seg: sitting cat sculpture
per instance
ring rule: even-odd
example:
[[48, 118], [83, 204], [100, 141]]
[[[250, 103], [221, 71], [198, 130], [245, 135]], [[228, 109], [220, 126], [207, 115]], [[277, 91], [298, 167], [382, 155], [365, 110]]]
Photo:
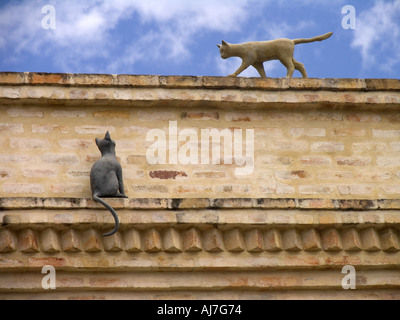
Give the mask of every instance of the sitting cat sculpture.
[[242, 64], [236, 72], [230, 75], [230, 77], [235, 77], [237, 76], [251, 65], [258, 71], [261, 77], [266, 78], [266, 75], [263, 63], [272, 60], [280, 60], [283, 65], [287, 68], [287, 77], [292, 77], [295, 70], [300, 71], [303, 77], [307, 79], [307, 73], [303, 65], [294, 59], [294, 49], [297, 44], [307, 43], [325, 40], [332, 36], [332, 32], [323, 35], [308, 39], [297, 39], [293, 40], [289, 39], [279, 39], [268, 41], [250, 42], [239, 44], [230, 44], [222, 40], [222, 45], [217, 45], [220, 50], [221, 58], [226, 59], [232, 57], [239, 57], [243, 60]]
[[90, 175], [90, 181], [93, 200], [102, 204], [111, 212], [115, 220], [115, 228], [111, 232], [101, 235], [105, 237], [113, 235], [119, 229], [119, 220], [117, 214], [111, 206], [100, 198], [111, 198], [115, 197], [122, 198], [128, 198], [125, 194], [122, 176], [122, 168], [116, 158], [115, 149], [116, 144], [111, 138], [109, 132], [107, 132], [103, 140], [96, 138], [95, 141], [102, 155], [100, 159], [96, 161], [91, 170]]

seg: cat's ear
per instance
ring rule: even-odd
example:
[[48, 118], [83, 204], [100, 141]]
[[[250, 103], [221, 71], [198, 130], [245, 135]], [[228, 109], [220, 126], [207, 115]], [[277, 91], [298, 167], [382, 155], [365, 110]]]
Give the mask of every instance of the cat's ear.
[[111, 140], [111, 139], [109, 131], [108, 130], [105, 136], [105, 139], [108, 140], [112, 141]]
[[222, 45], [228, 45], [228, 43], [223, 40], [222, 41]]
[[96, 145], [99, 146], [100, 139], [96, 138], [95, 139]]
[[217, 47], [219, 48], [223, 47], [219, 44], [217, 44]]

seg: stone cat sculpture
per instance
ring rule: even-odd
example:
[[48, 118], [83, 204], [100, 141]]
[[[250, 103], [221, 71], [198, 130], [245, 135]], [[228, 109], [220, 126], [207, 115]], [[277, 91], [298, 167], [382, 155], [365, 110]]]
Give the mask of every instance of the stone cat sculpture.
[[253, 66], [259, 73], [261, 77], [266, 78], [266, 75], [263, 63], [272, 60], [280, 60], [283, 65], [287, 68], [287, 77], [292, 77], [295, 70], [300, 71], [303, 77], [307, 79], [307, 73], [303, 65], [294, 59], [294, 49], [297, 44], [307, 43], [325, 40], [332, 36], [332, 32], [323, 35], [308, 39], [297, 39], [293, 40], [289, 39], [279, 39], [268, 41], [249, 42], [240, 44], [230, 44], [222, 40], [222, 45], [217, 45], [220, 50], [221, 58], [226, 59], [230, 57], [239, 57], [243, 60], [242, 64], [236, 72], [230, 75], [230, 77], [236, 77], [242, 72], [250, 66]]
[[113, 235], [119, 229], [119, 220], [117, 215], [113, 208], [101, 198], [111, 198], [115, 197], [122, 198], [128, 198], [125, 194], [122, 176], [122, 168], [116, 158], [115, 149], [116, 144], [111, 138], [109, 132], [107, 132], [103, 140], [96, 138], [95, 141], [102, 155], [102, 156], [93, 166], [90, 173], [90, 181], [93, 200], [102, 204], [111, 212], [115, 220], [115, 229], [103, 235], [104, 237]]

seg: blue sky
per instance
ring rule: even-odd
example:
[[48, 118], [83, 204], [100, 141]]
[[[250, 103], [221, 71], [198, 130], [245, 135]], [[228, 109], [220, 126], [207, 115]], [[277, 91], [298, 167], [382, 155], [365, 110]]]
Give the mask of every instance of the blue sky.
[[[234, 43], [282, 38], [297, 38], [312, 37], [332, 31], [335, 35], [326, 41], [296, 46], [295, 59], [305, 64], [309, 77], [332, 78], [400, 78], [400, 0], [194, 0], [0, 0], [0, 71], [133, 74], [224, 76], [234, 72], [240, 64], [239, 58], [221, 59], [216, 45], [223, 40]], [[356, 10], [356, 29], [344, 29], [341, 21], [347, 16], [341, 12], [345, 5], [352, 5]], [[286, 70], [278, 61], [264, 63], [268, 77], [281, 77], [286, 75]], [[48, 15], [41, 10], [45, 5], [52, 5], [55, 10], [55, 29], [45, 29], [42, 22]], [[258, 76], [257, 72], [251, 67], [240, 76]]]

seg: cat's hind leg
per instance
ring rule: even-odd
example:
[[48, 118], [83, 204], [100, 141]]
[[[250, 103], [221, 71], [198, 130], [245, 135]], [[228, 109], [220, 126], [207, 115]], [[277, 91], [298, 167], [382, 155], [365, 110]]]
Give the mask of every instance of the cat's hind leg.
[[260, 63], [255, 63], [252, 65], [258, 72], [262, 78], [266, 78], [266, 75], [263, 63], [262, 62]]
[[287, 78], [291, 78], [292, 77], [295, 70], [295, 66], [293, 60], [295, 59], [291, 58], [284, 58], [280, 59], [281, 63], [287, 68]]
[[303, 64], [298, 62], [294, 59], [293, 58], [293, 62], [296, 70], [300, 71], [303, 77], [304, 78], [308, 78], [308, 76], [305, 68]]

